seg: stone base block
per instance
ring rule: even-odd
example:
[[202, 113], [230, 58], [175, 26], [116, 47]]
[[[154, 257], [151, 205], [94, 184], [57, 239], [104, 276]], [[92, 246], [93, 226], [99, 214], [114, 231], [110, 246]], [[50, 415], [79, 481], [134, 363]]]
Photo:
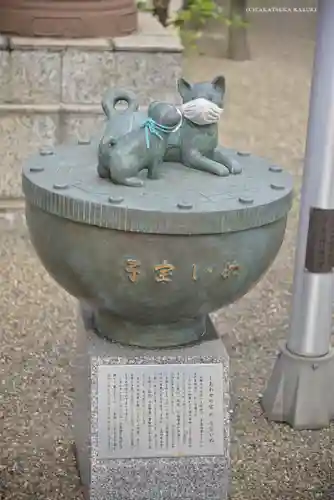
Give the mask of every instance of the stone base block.
[[102, 94], [110, 87], [116, 86], [129, 88], [137, 93], [141, 104], [145, 105], [153, 92], [158, 96], [160, 91], [164, 94], [176, 94], [176, 80], [181, 75], [182, 47], [176, 33], [162, 28], [151, 14], [140, 13], [138, 17], [138, 31], [128, 36], [123, 37], [90, 39], [66, 39], [10, 37], [0, 39], [0, 103], [5, 103], [47, 105], [60, 103], [69, 104], [100, 104]]
[[85, 328], [81, 319], [78, 334], [78, 354], [75, 364], [74, 377], [76, 396], [74, 415], [74, 430], [78, 468], [87, 500], [211, 500], [223, 500], [227, 497], [229, 473], [229, 419], [228, 356], [221, 340], [215, 339], [199, 345], [173, 349], [149, 350], [122, 346], [102, 339], [89, 329], [90, 323], [86, 316]]

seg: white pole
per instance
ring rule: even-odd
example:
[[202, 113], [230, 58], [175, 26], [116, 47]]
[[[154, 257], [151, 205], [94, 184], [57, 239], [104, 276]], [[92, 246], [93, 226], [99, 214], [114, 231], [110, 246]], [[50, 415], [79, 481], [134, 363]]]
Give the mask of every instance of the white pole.
[[331, 325], [333, 292], [334, 240], [334, 0], [318, 0], [317, 34], [312, 83], [299, 223], [296, 255], [291, 319], [287, 342], [282, 348], [262, 401], [263, 407], [269, 419], [287, 422], [296, 428], [319, 428], [327, 425], [334, 416], [334, 352], [331, 346]]
[[[305, 269], [306, 250], [311, 208], [315, 207], [325, 209], [323, 216], [326, 217], [326, 209], [334, 209], [334, 0], [319, 0], [318, 15], [317, 38], [313, 72], [303, 183], [300, 212], [297, 249], [296, 254], [291, 323], [287, 346], [290, 351], [303, 356], [319, 356], [327, 354], [330, 346], [333, 285], [332, 271], [323, 273], [309, 272]], [[333, 246], [334, 242], [329, 236], [328, 241]], [[334, 224], [327, 229], [334, 231]], [[333, 214], [328, 214], [333, 222]]]

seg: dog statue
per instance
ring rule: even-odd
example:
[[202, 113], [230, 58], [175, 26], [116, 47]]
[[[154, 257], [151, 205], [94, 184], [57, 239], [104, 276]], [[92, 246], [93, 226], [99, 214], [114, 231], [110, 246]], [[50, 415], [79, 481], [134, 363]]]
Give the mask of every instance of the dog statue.
[[[165, 154], [169, 135], [180, 127], [182, 122], [182, 115], [180, 111], [177, 107], [167, 103], [158, 102], [154, 102], [149, 105], [148, 112], [148, 118], [138, 125], [133, 128], [130, 115], [130, 127], [124, 135], [111, 136], [110, 131], [106, 142], [106, 133], [103, 140], [99, 147], [99, 156], [98, 173], [101, 178], [108, 178], [116, 184], [124, 185], [134, 187], [139, 187], [143, 185], [144, 181], [137, 176], [142, 170], [147, 169], [148, 171], [147, 177], [151, 179], [157, 179], [158, 175], [157, 171], [158, 167], [163, 161]], [[117, 128], [117, 118], [114, 118], [114, 128]], [[104, 107], [106, 113], [107, 108]]]
[[[184, 78], [178, 79], [178, 89], [183, 102], [181, 109], [184, 119], [182, 125], [177, 133], [171, 137], [168, 146], [164, 160], [167, 161], [179, 161], [188, 167], [221, 176], [226, 176], [230, 174], [238, 174], [242, 171], [239, 162], [228, 157], [224, 153], [218, 146], [218, 124], [220, 113], [223, 109], [224, 98], [225, 94], [225, 77], [219, 76], [209, 82], [190, 84]], [[199, 108], [200, 114], [200, 121], [196, 115], [196, 108]], [[203, 113], [203, 103], [207, 105]]]
[[[241, 173], [241, 164], [225, 154], [223, 148], [218, 147], [218, 122], [223, 109], [226, 86], [224, 76], [218, 76], [209, 82], [191, 84], [183, 78], [178, 80], [178, 87], [183, 103], [180, 109], [183, 115], [182, 127], [168, 135], [167, 146], [163, 161], [168, 162], [180, 162], [188, 167], [221, 176]], [[102, 100], [102, 107], [107, 118], [107, 122], [103, 136], [99, 143], [98, 155], [99, 159], [98, 172], [101, 178], [110, 178], [110, 155], [113, 150], [110, 145], [129, 132], [141, 129], [147, 118], [147, 112], [140, 110], [137, 99], [134, 93], [123, 89], [109, 89]], [[116, 109], [118, 101], [126, 101], [128, 105], [127, 109], [123, 110]]]

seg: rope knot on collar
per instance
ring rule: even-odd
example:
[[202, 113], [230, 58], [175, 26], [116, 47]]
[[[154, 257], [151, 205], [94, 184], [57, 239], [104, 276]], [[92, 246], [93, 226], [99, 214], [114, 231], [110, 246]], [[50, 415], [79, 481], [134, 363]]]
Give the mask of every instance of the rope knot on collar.
[[163, 141], [162, 133], [170, 133], [174, 132], [180, 128], [182, 120], [182, 116], [180, 112], [180, 123], [175, 126], [168, 126], [159, 124], [151, 118], [146, 119], [144, 123], [140, 127], [145, 129], [145, 134], [146, 146], [148, 150], [150, 147], [150, 134], [154, 135]]

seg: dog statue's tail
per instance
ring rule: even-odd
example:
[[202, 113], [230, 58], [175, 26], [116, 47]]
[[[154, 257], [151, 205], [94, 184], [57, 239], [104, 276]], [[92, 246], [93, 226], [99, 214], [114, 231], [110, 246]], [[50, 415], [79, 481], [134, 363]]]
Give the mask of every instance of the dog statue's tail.
[[[110, 119], [113, 115], [121, 113], [125, 111], [129, 111], [136, 112], [139, 108], [139, 104], [136, 96], [134, 92], [123, 89], [109, 89], [103, 97], [101, 105], [104, 112], [107, 118]], [[116, 108], [116, 105], [123, 102], [127, 104], [126, 108], [120, 109]]]

